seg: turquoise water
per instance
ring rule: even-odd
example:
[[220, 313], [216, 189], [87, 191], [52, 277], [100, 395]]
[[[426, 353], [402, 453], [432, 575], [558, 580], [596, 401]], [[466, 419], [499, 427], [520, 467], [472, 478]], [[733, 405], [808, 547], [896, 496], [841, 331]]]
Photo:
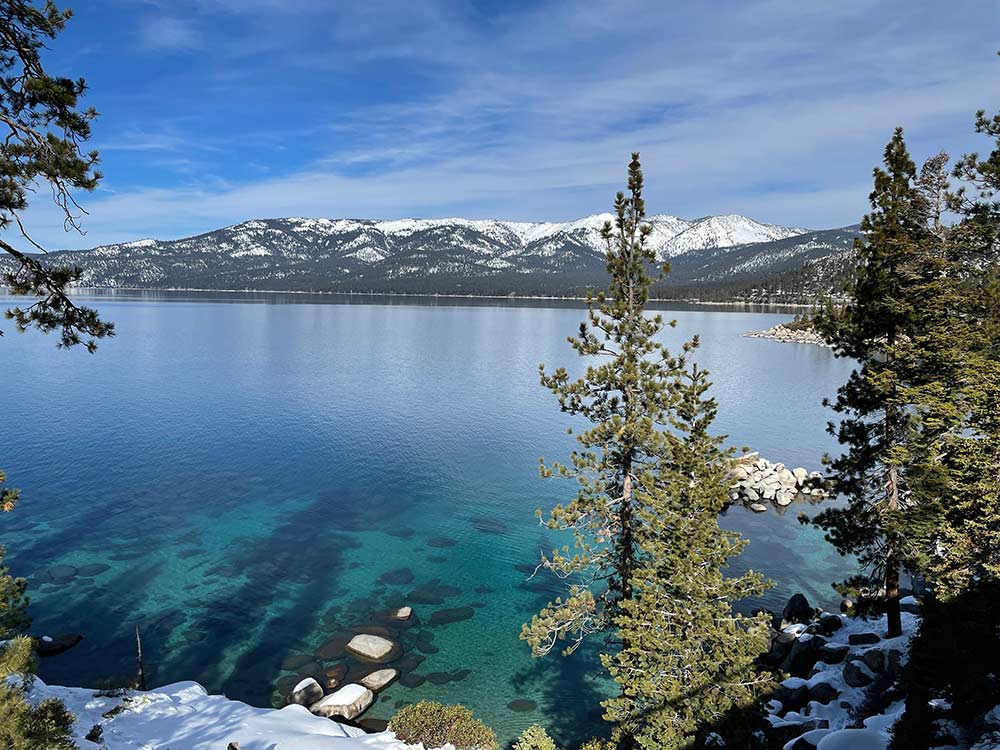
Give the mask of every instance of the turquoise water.
[[[6, 375], [0, 389], [5, 436], [0, 464], [24, 494], [19, 510], [0, 519], [12, 569], [31, 578], [35, 632], [82, 632], [86, 640], [69, 654], [43, 662], [42, 678], [66, 684], [90, 684], [134, 674], [134, 627], [141, 624], [150, 685], [188, 679], [256, 705], [270, 705], [276, 687], [342, 663], [342, 643], [356, 628], [389, 627], [404, 642], [406, 679], [384, 691], [367, 717], [388, 719], [403, 702], [426, 698], [467, 704], [508, 740], [530, 723], [543, 722], [566, 744], [592, 733], [603, 688], [591, 652], [534, 661], [518, 638], [520, 624], [558, 589], [546, 579], [527, 580], [525, 571], [550, 544], [532, 512], [567, 497], [571, 485], [537, 478], [538, 457], [562, 458], [570, 448], [567, 419], [537, 382], [537, 364], [578, 366], [566, 340], [583, 316], [578, 307], [325, 303], [306, 297], [193, 299], [101, 298], [97, 303], [119, 332], [95, 354], [54, 350], [54, 339], [7, 332], [0, 345]], [[676, 310], [672, 343], [699, 332], [704, 343], [697, 360], [713, 372], [721, 432], [773, 460], [814, 469], [831, 443], [821, 402], [845, 377], [850, 366], [821, 348], [742, 338], [743, 331], [771, 326], [790, 316], [705, 309]], [[844, 564], [816, 533], [794, 520], [802, 505], [783, 515], [729, 511], [723, 522], [752, 539], [739, 565], [759, 568], [779, 583], [762, 602], [776, 608], [795, 590], [822, 604], [834, 601], [829, 582], [843, 573]], [[385, 624], [379, 613], [405, 602], [415, 607], [416, 619], [404, 628]]]

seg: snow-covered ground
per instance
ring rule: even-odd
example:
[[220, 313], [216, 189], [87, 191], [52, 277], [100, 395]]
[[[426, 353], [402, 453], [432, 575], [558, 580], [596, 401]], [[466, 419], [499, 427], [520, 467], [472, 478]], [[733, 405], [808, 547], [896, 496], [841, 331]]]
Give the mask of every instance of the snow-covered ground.
[[[238, 743], [240, 750], [403, 750], [414, 747], [397, 740], [391, 732], [372, 734], [312, 714], [303, 706], [291, 705], [279, 710], [256, 708], [220, 695], [210, 695], [196, 682], [180, 682], [146, 692], [130, 691], [127, 697], [101, 697], [92, 689], [49, 686], [37, 678], [29, 696], [34, 702], [50, 697], [61, 699], [76, 718], [74, 739], [80, 750], [225, 750], [229, 743]], [[102, 729], [100, 744], [84, 739], [94, 725], [100, 725]]]

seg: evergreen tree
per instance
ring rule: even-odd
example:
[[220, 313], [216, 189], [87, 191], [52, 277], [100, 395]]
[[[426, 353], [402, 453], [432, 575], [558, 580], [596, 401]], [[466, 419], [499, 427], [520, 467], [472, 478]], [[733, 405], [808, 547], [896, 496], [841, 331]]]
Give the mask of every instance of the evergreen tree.
[[771, 686], [771, 675], [757, 672], [753, 661], [769, 648], [768, 616], [746, 617], [733, 612], [737, 601], [763, 592], [768, 586], [759, 574], [726, 575], [728, 564], [747, 544], [737, 533], [720, 529], [717, 518], [728, 501], [726, 486], [727, 456], [721, 446], [721, 439], [710, 434], [717, 407], [705, 394], [710, 385], [705, 371], [693, 365], [683, 375], [682, 399], [671, 421], [677, 438], [669, 442], [668, 455], [644, 471], [637, 483], [639, 518], [635, 537], [642, 554], [634, 573], [634, 598], [622, 604], [622, 614], [615, 620], [624, 648], [601, 658], [623, 690], [622, 695], [605, 703], [607, 717], [615, 726], [612, 739], [615, 746], [654, 750], [692, 747], [704, 739], [709, 727], [725, 739], [746, 741], [747, 729], [756, 728], [753, 722], [742, 723], [760, 694]]
[[912, 376], [919, 370], [914, 357], [914, 335], [919, 325], [921, 296], [916, 292], [926, 271], [924, 250], [932, 238], [928, 228], [929, 204], [916, 184], [916, 167], [907, 150], [901, 129], [897, 129], [884, 152], [884, 169], [875, 167], [871, 209], [861, 223], [862, 236], [854, 243], [857, 260], [856, 279], [849, 290], [849, 302], [842, 309], [828, 303], [813, 321], [838, 356], [851, 357], [858, 363], [831, 406], [843, 418], [829, 429], [845, 447], [843, 455], [829, 461], [837, 490], [848, 500], [846, 506], [829, 508], [812, 519], [841, 553], [857, 555], [864, 574], [846, 582], [844, 586], [871, 586], [885, 600], [890, 638], [901, 634], [899, 576], [906, 552], [906, 525], [903, 511], [910, 493], [905, 466], [911, 461], [916, 431]]
[[[892, 737], [894, 750], [927, 750], [932, 734], [931, 698], [946, 698], [952, 706], [952, 718], [966, 726], [996, 702], [990, 686], [1000, 665], [997, 655], [980, 647], [995, 637], [1000, 620], [995, 604], [1000, 587], [1000, 344], [997, 307], [997, 243], [1000, 236], [1000, 209], [994, 197], [1000, 183], [1000, 117], [989, 120], [980, 111], [976, 128], [997, 141], [992, 155], [982, 162], [975, 154], [962, 157], [953, 174], [965, 183], [953, 194], [941, 177], [945, 162], [930, 164], [917, 183], [931, 207], [931, 236], [921, 243], [921, 271], [911, 289], [916, 321], [908, 336], [912, 366], [907, 387], [915, 429], [906, 467], [911, 491], [903, 515], [909, 541], [907, 562], [930, 582], [931, 590], [924, 599], [921, 627], [910, 645], [910, 658], [905, 670], [906, 710]], [[934, 220], [944, 194], [946, 205], [962, 219], [948, 228]]]
[[[617, 194], [614, 222], [604, 226], [610, 289], [588, 301], [588, 318], [569, 342], [589, 362], [583, 377], [573, 379], [564, 367], [550, 374], [540, 367], [542, 383], [557, 396], [563, 411], [590, 421], [569, 464], [542, 465], [542, 475], [572, 477], [580, 484], [575, 499], [550, 511], [547, 526], [572, 532], [575, 542], [543, 558], [541, 565], [567, 582], [568, 592], [538, 613], [521, 633], [537, 657], [568, 641], [567, 654], [591, 634], [604, 632], [615, 651], [602, 659], [621, 687], [621, 697], [605, 702], [606, 718], [613, 723], [613, 739], [618, 747], [687, 747], [702, 723], [716, 720], [725, 711], [753, 697], [757, 683], [750, 661], [767, 647], [763, 622], [746, 622], [731, 613], [733, 599], [762, 591], [765, 585], [755, 573], [727, 580], [721, 566], [743, 546], [736, 536], [720, 531], [716, 516], [726, 501], [724, 476], [728, 457], [708, 431], [716, 408], [705, 396], [707, 374], [688, 364], [698, 339], [686, 343], [674, 356], [656, 339], [666, 325], [660, 315], [645, 315], [655, 255], [646, 242], [652, 228], [644, 223], [643, 180], [638, 154], [633, 154], [628, 173], [628, 194]], [[684, 692], [678, 686], [685, 681], [707, 694]]]
[[0, 239], [0, 249], [16, 260], [16, 269], [0, 278], [14, 294], [36, 297], [35, 302], [24, 308], [16, 307], [5, 312], [20, 331], [32, 327], [46, 332], [59, 330], [61, 347], [82, 344], [92, 352], [96, 347], [96, 340], [113, 334], [113, 325], [102, 321], [95, 310], [74, 304], [66, 288], [80, 277], [79, 268], [52, 268], [30, 253], [44, 249], [31, 238], [21, 218], [28, 205], [28, 196], [39, 182], [47, 184], [68, 228], [78, 230], [82, 210], [74, 199], [73, 190], [94, 190], [102, 176], [95, 169], [99, 157], [95, 151], [84, 152], [81, 144], [90, 138], [94, 109], [78, 110], [78, 101], [86, 89], [86, 82], [48, 74], [40, 57], [46, 40], [55, 38], [71, 16], [70, 10], [61, 11], [49, 0], [40, 8], [26, 0], [0, 0], [0, 127], [5, 131], [0, 143], [0, 231], [14, 229], [27, 247], [17, 247], [14, 239]]

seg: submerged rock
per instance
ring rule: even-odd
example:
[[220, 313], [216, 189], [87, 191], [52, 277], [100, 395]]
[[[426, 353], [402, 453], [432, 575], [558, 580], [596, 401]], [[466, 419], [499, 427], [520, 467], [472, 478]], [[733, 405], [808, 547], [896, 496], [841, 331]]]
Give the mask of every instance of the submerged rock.
[[439, 625], [443, 625], [470, 619], [474, 616], [475, 612], [474, 608], [470, 606], [462, 606], [464, 607], [453, 608], [440, 610], [433, 612], [429, 620], [429, 625], [434, 626]]
[[324, 675], [327, 690], [333, 690], [340, 686], [348, 672], [348, 668], [346, 664], [341, 663], [329, 668], [325, 670]]
[[79, 634], [62, 634], [54, 637], [48, 636], [43, 636], [33, 639], [35, 650], [39, 657], [50, 657], [63, 653], [75, 646], [83, 640], [83, 636]]
[[507, 704], [507, 707], [511, 710], [517, 712], [526, 712], [535, 710], [537, 707], [537, 702], [527, 699], [517, 699]]
[[380, 583], [391, 585], [409, 585], [414, 579], [414, 574], [410, 568], [403, 567], [391, 570], [384, 573], [377, 579]]
[[425, 676], [415, 673], [411, 673], [402, 676], [399, 680], [400, 684], [411, 689], [419, 687], [424, 684], [427, 680]]

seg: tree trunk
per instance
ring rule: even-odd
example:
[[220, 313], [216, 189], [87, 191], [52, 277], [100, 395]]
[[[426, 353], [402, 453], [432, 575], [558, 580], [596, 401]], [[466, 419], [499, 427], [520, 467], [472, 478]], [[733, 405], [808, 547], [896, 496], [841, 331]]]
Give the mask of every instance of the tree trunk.
[[[886, 555], [884, 581], [887, 622], [887, 638], [893, 638], [902, 634], [899, 581], [900, 557], [900, 542], [894, 529], [890, 529], [886, 537], [887, 550]], [[891, 464], [888, 468], [887, 487], [887, 510], [890, 518], [896, 515], [900, 507], [899, 497], [900, 493], [898, 467]], [[890, 435], [894, 435], [895, 417], [894, 410], [889, 408], [886, 415], [887, 425]]]

